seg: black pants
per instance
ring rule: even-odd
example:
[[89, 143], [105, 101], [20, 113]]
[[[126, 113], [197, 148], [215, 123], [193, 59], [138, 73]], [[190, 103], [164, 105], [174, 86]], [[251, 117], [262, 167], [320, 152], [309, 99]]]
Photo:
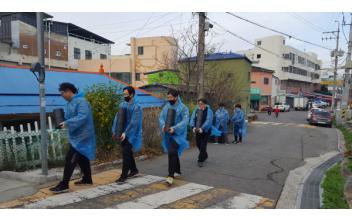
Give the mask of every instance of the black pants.
[[209, 134], [210, 133], [196, 133], [196, 144], [199, 150], [198, 162], [203, 162], [208, 158], [207, 149], [207, 145]]
[[136, 172], [138, 171], [136, 165], [135, 160], [133, 155], [132, 146], [126, 138], [121, 144], [122, 146], [122, 151], [123, 161], [121, 177], [126, 178], [127, 178], [129, 170], [131, 172]]
[[235, 140], [235, 142], [238, 142], [239, 139], [239, 142], [242, 142], [242, 136], [240, 133], [237, 137], [237, 135], [234, 136]]
[[84, 156], [81, 154], [71, 146], [67, 154], [66, 155], [63, 179], [61, 183], [66, 186], [68, 186], [72, 175], [75, 168], [78, 162], [78, 164], [83, 174], [82, 181], [87, 182], [92, 182], [91, 171], [90, 163], [89, 159]]
[[180, 167], [180, 163], [179, 159], [178, 154], [179, 145], [171, 138], [169, 140], [168, 158], [168, 167], [169, 177], [174, 177], [174, 174], [177, 173], [181, 174]]

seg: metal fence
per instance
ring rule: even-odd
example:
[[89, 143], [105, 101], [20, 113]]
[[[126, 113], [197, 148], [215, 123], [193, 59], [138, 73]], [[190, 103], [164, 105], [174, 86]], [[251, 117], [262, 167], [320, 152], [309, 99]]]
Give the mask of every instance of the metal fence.
[[[4, 127], [0, 132], [0, 170], [27, 170], [41, 165], [40, 131], [38, 128], [38, 122], [36, 121], [32, 127], [30, 123], [25, 126], [21, 124], [19, 127], [15, 127], [11, 126], [10, 128]], [[63, 162], [65, 155], [65, 149], [67, 145], [67, 130], [63, 129], [53, 129], [51, 117], [48, 117], [48, 157], [49, 163], [53, 164]], [[34, 130], [31, 130], [33, 126]]]

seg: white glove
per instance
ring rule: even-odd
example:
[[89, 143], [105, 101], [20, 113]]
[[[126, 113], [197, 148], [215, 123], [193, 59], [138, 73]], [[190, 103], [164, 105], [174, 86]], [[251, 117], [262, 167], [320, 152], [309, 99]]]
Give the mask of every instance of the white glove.
[[196, 133], [196, 128], [193, 128], [193, 133]]
[[202, 128], [199, 128], [199, 133], [203, 133], [203, 132]]

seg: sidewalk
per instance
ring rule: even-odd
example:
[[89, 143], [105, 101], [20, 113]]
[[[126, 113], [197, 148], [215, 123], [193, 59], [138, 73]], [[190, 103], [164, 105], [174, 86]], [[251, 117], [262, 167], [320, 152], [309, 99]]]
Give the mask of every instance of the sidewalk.
[[22, 181], [7, 179], [9, 178], [1, 178], [0, 176], [0, 203], [3, 202], [26, 196], [31, 195], [37, 192], [38, 190], [35, 184]]

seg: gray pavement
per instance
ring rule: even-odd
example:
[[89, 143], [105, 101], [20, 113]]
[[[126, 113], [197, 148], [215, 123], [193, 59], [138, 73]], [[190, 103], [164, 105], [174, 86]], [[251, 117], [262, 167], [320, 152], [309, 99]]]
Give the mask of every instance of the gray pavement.
[[[193, 148], [185, 152], [181, 159], [181, 169], [185, 180], [197, 183], [227, 188], [232, 190], [266, 197], [277, 201], [279, 197], [289, 171], [303, 165], [305, 158], [316, 157], [322, 154], [337, 149], [337, 135], [335, 129], [309, 126], [304, 127], [306, 115], [306, 111], [298, 112], [293, 111], [283, 113], [277, 118], [263, 114], [258, 114], [258, 121], [267, 122], [267, 124], [251, 124], [248, 128], [248, 136], [244, 139], [244, 143], [239, 145], [222, 145], [208, 144], [208, 150], [209, 158], [204, 167], [200, 168], [196, 165], [196, 160], [198, 153], [197, 149]], [[151, 160], [143, 161], [137, 163], [140, 172], [154, 175], [163, 176], [167, 176], [167, 156], [165, 155]]]
[[16, 180], [5, 178], [1, 178], [0, 176], [0, 202], [4, 202], [7, 201], [26, 196], [31, 195], [37, 192], [39, 190], [32, 184], [27, 182]]

